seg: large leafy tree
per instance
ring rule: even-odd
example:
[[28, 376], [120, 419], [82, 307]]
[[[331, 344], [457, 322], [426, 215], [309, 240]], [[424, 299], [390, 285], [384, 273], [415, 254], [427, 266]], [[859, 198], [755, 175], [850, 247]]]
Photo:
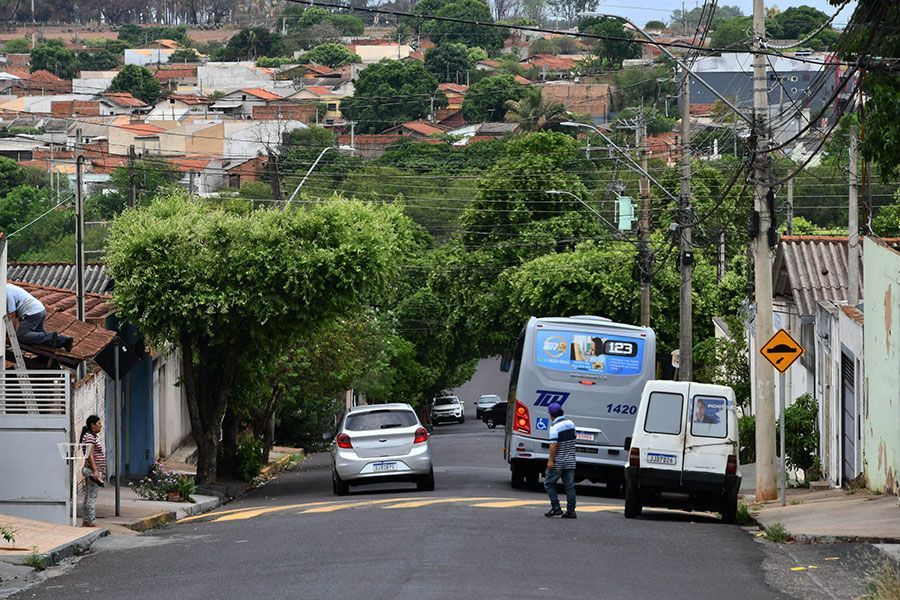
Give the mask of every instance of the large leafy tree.
[[[478, 46], [490, 51], [500, 50], [507, 35], [504, 29], [487, 25], [475, 25], [470, 22], [464, 22], [444, 21], [433, 19], [425, 22], [422, 28], [437, 45], [453, 42], [462, 43], [468, 46]], [[455, 0], [444, 5], [434, 14], [439, 17], [458, 19], [490, 24], [494, 22], [490, 7], [482, 0]]]
[[711, 34], [710, 42], [712, 47], [726, 51], [734, 51], [748, 48], [752, 39], [752, 17], [737, 16], [721, 23]]
[[568, 114], [564, 105], [558, 101], [541, 97], [541, 88], [535, 87], [527, 90], [523, 98], [517, 101], [511, 100], [507, 101], [508, 111], [506, 115], [506, 121], [519, 123], [523, 131], [537, 131], [556, 126], [561, 122], [565, 120]]
[[304, 63], [312, 63], [324, 65], [334, 68], [349, 64], [362, 62], [361, 57], [343, 45], [329, 42], [319, 45], [302, 55], [299, 60]]
[[472, 123], [487, 121], [502, 121], [506, 113], [508, 101], [517, 101], [522, 98], [525, 92], [525, 86], [517, 83], [512, 75], [503, 74], [484, 78], [470, 86], [464, 98], [462, 109], [463, 115], [467, 122]]
[[226, 61], [254, 60], [264, 56], [272, 57], [282, 55], [284, 51], [283, 41], [281, 35], [264, 27], [254, 27], [243, 29], [230, 38], [218, 57]]
[[433, 104], [435, 109], [446, 105], [446, 97], [437, 90], [439, 80], [418, 61], [405, 62], [393, 60], [383, 60], [363, 70], [356, 83], [354, 96], [342, 103], [342, 111], [348, 118], [357, 122], [357, 130], [362, 133], [377, 133], [400, 123], [421, 118], [428, 114]]
[[114, 69], [118, 67], [120, 62], [119, 55], [106, 48], [97, 48], [83, 51], [77, 54], [78, 71], [90, 71], [95, 70], [100, 71]]
[[566, 21], [573, 24], [577, 21], [579, 14], [596, 10], [599, 0], [548, 0], [547, 3], [552, 14], [561, 17]]
[[173, 193], [144, 208], [125, 212], [111, 227], [106, 261], [116, 280], [115, 302], [121, 317], [136, 323], [155, 344], [176, 344], [182, 358], [182, 384], [185, 388], [193, 434], [198, 446], [198, 482], [207, 483], [216, 481], [219, 440], [239, 365], [267, 356], [276, 357], [288, 349], [297, 335], [354, 308], [361, 300], [384, 289], [395, 271], [404, 241], [405, 221], [397, 210], [338, 199], [295, 210], [262, 209], [240, 214], [211, 208], [182, 193]]
[[153, 105], [159, 99], [161, 86], [159, 81], [146, 68], [132, 64], [124, 67], [113, 79], [107, 91], [112, 92], [127, 92], [149, 105]]
[[593, 50], [594, 54], [615, 66], [621, 66], [622, 60], [640, 58], [642, 52], [640, 43], [629, 41], [635, 38], [633, 32], [629, 29], [625, 29], [624, 22], [618, 19], [605, 17], [588, 17], [579, 23], [579, 31], [596, 35], [607, 36], [606, 38], [597, 40]]
[[449, 42], [427, 50], [425, 54], [425, 67], [438, 78], [440, 82], [465, 82], [467, 72], [473, 67], [466, 44]]
[[35, 46], [31, 53], [30, 66], [32, 72], [39, 70], [46, 70], [63, 79], [72, 79], [77, 75], [78, 67], [78, 61], [75, 53], [67, 48], [61, 40], [50, 39]]

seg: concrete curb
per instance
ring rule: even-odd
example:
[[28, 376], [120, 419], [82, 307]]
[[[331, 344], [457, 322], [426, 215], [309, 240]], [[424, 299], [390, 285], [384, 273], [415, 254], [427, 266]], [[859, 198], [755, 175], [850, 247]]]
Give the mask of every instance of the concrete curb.
[[211, 511], [223, 504], [223, 499], [216, 496], [206, 496], [202, 499], [194, 503], [185, 503], [184, 506], [172, 511], [164, 511], [144, 517], [123, 525], [123, 526], [138, 532], [144, 532], [181, 519]]
[[[99, 539], [109, 535], [109, 530], [102, 528], [88, 530], [83, 536], [39, 554], [45, 558], [46, 566], [56, 565], [63, 560], [83, 554], [89, 551], [93, 543]], [[16, 565], [24, 565], [30, 555], [20, 555], [16, 556], [4, 556], [0, 561]]]
[[[275, 475], [279, 473], [287, 467], [292, 461], [292, 455], [288, 455], [270, 463], [261, 469], [259, 476], [264, 479], [270, 479]], [[304, 461], [307, 455], [304, 453]]]

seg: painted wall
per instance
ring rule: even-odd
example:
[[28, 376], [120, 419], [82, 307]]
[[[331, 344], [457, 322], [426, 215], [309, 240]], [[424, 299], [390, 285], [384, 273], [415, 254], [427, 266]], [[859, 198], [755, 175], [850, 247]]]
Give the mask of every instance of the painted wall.
[[157, 356], [154, 362], [154, 381], [155, 437], [156, 441], [155, 458], [164, 458], [170, 455], [190, 437], [192, 430], [183, 386], [178, 385], [180, 378], [180, 361], [178, 352], [173, 350]]
[[864, 470], [868, 487], [874, 491], [900, 494], [900, 253], [870, 238], [865, 238], [863, 258], [865, 278], [865, 350], [865, 401], [863, 406]]

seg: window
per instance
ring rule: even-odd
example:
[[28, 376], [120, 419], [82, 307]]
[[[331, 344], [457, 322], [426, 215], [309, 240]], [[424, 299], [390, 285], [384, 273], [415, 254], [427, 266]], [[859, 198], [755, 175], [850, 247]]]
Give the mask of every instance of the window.
[[693, 401], [691, 409], [691, 435], [701, 437], [725, 438], [727, 434], [727, 401], [725, 397], [705, 396], [693, 396]]
[[676, 435], [680, 434], [682, 421], [683, 395], [679, 394], [663, 392], [652, 392], [649, 398], [644, 430], [648, 433], [654, 433]]
[[415, 425], [418, 421], [414, 412], [407, 410], [375, 410], [366, 412], [348, 415], [345, 424], [344, 428], [349, 431], [360, 431], [375, 430], [408, 427]]
[[328, 103], [327, 106], [327, 110], [330, 112], [338, 111], [337, 110], [338, 105], [335, 103]]

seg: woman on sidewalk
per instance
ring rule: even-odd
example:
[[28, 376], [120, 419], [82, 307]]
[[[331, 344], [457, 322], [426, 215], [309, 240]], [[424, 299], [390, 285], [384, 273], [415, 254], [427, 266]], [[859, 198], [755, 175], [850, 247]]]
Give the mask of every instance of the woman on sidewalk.
[[81, 432], [79, 443], [90, 446], [82, 472], [85, 482], [83, 517], [83, 527], [95, 527], [96, 512], [95, 507], [99, 487], [103, 486], [106, 469], [106, 460], [102, 445], [99, 440], [99, 436], [102, 426], [99, 416], [91, 415], [86, 419], [86, 423]]

